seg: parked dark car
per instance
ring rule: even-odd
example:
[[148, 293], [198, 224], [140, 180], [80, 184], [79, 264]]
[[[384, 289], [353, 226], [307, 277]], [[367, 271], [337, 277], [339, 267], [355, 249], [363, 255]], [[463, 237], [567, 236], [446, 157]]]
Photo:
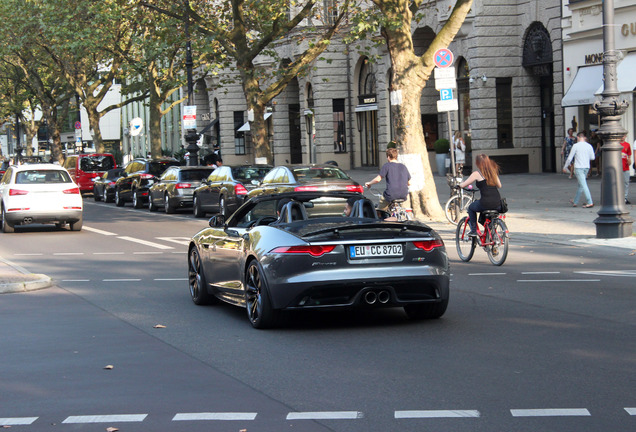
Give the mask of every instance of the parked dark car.
[[[321, 191], [339, 191], [364, 193], [364, 188], [339, 168], [331, 164], [317, 165], [284, 165], [273, 168], [264, 178], [260, 185], [248, 193], [248, 197], [271, 194], [277, 194], [286, 192]], [[330, 203], [326, 197], [317, 208], [323, 209], [328, 214], [333, 212], [333, 207], [341, 211], [338, 203]]]
[[149, 188], [162, 173], [170, 166], [179, 166], [180, 164], [178, 160], [172, 158], [150, 159], [145, 159], [144, 158], [131, 160], [125, 167], [121, 177], [117, 181], [115, 187], [115, 204], [118, 206], [124, 206], [126, 202], [132, 202], [134, 208], [142, 208], [148, 201], [148, 194]]
[[6, 170], [10, 165], [10, 161], [5, 159], [6, 160], [0, 161], [0, 180], [4, 174], [6, 171]]
[[120, 177], [123, 172], [123, 168], [116, 168], [107, 171], [101, 176], [94, 178], [93, 183], [93, 196], [95, 201], [113, 202], [114, 201], [116, 180]]
[[258, 186], [267, 173], [273, 168], [267, 165], [242, 165], [240, 166], [222, 166], [216, 169], [194, 192], [193, 213], [195, 217], [203, 217], [208, 213], [214, 213], [221, 214], [225, 216], [232, 214], [239, 206], [243, 204], [247, 196], [248, 192]]
[[[414, 319], [432, 319], [441, 317], [446, 311], [449, 299], [449, 262], [443, 241], [434, 230], [419, 221], [391, 222], [379, 220], [372, 203], [361, 194], [342, 192], [294, 192], [275, 195], [262, 195], [250, 199], [227, 219], [220, 214], [210, 219], [210, 226], [194, 235], [188, 248], [188, 276], [191, 299], [198, 305], [222, 301], [246, 308], [250, 323], [257, 329], [279, 325], [282, 312], [291, 310], [403, 307], [408, 317]], [[325, 216], [314, 211], [324, 199], [340, 201], [341, 211], [349, 197], [356, 197], [351, 216]]]
[[155, 211], [162, 207], [166, 213], [174, 213], [177, 208], [191, 207], [193, 203], [193, 193], [201, 184], [202, 180], [206, 179], [214, 170], [214, 167], [196, 166], [174, 166], [168, 168], [155, 182], [149, 189], [149, 207], [150, 211]]
[[90, 154], [85, 154], [67, 155], [64, 165], [74, 181], [79, 186], [82, 193], [91, 192], [93, 189], [93, 180], [97, 177], [103, 176], [106, 171], [112, 169], [117, 168], [117, 164], [113, 155], [106, 153], [94, 153]]

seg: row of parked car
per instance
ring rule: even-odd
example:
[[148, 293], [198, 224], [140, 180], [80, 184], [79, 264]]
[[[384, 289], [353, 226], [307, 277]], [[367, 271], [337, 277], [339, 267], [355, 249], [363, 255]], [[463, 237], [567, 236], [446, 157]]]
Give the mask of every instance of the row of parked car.
[[91, 180], [94, 201], [114, 202], [118, 206], [123, 206], [130, 201], [135, 209], [148, 207], [150, 211], [162, 210], [168, 213], [173, 213], [178, 209], [191, 209], [195, 217], [202, 218], [211, 213], [229, 216], [249, 197], [264, 194], [274, 194], [293, 191], [339, 190], [362, 193], [363, 188], [335, 165], [292, 165], [275, 167], [267, 165], [197, 166], [181, 166], [177, 160], [168, 158], [160, 159], [136, 159], [131, 161], [122, 168], [113, 168], [99, 174]]

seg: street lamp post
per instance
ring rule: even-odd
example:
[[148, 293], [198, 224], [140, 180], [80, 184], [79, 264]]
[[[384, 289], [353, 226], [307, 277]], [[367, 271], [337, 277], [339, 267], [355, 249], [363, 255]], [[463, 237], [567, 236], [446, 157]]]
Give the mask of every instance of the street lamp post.
[[620, 93], [617, 84], [617, 54], [614, 37], [614, 0], [603, 0], [603, 38], [604, 48], [603, 63], [604, 89], [602, 93], [602, 100], [594, 104], [594, 108], [600, 113], [601, 125], [598, 134], [603, 141], [602, 154], [602, 170], [601, 207], [598, 213], [599, 217], [595, 221], [597, 238], [619, 238], [632, 236], [632, 220], [624, 204], [624, 187], [622, 177], [621, 147], [620, 142], [626, 132], [620, 123], [620, 118], [626, 111], [628, 107], [628, 102], [624, 100], [619, 100]]
[[[193, 106], [193, 79], [192, 75], [193, 63], [191, 44], [189, 30], [189, 8], [190, 10], [189, 0], [185, 0], [186, 8], [186, 20], [185, 24], [186, 40], [186, 60], [185, 65], [186, 67], [187, 77], [188, 106]], [[198, 156], [199, 148], [197, 144], [199, 137], [195, 129], [189, 129], [184, 137], [187, 144], [185, 149], [189, 153], [189, 157], [187, 161], [187, 166], [194, 166], [199, 165]]]

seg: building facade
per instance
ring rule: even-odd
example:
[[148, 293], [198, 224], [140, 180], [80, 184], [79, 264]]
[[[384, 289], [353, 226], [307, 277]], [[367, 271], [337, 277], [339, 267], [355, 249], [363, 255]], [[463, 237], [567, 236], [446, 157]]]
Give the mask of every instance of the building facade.
[[[457, 94], [460, 109], [451, 116], [451, 130], [461, 130], [472, 154], [487, 153], [502, 165], [504, 172], [555, 172], [561, 162], [557, 160], [564, 134], [563, 112], [560, 105], [563, 93], [562, 42], [561, 31], [562, 5], [560, 0], [475, 0], [472, 10], [450, 48], [454, 55], [458, 83]], [[303, 163], [335, 161], [343, 168], [378, 167], [385, 161], [384, 151], [392, 136], [390, 101], [391, 74], [388, 53], [385, 48], [365, 47], [374, 54], [367, 58], [354, 46], [349, 46], [336, 38], [307, 75], [296, 79], [274, 100], [266, 117], [275, 163]], [[203, 151], [218, 145], [225, 163], [254, 162], [245, 100], [239, 83], [218, 88], [212, 77], [198, 82], [196, 88], [197, 115], [207, 119], [198, 123], [198, 130], [204, 134]], [[424, 19], [412, 29], [416, 55], [423, 54], [449, 17], [455, 2], [451, 0], [426, 1], [422, 7]], [[434, 140], [450, 136], [445, 114], [437, 113], [438, 95], [432, 75], [421, 96], [421, 124], [413, 126], [422, 128], [432, 161]], [[281, 48], [290, 60], [299, 48], [292, 42]]]

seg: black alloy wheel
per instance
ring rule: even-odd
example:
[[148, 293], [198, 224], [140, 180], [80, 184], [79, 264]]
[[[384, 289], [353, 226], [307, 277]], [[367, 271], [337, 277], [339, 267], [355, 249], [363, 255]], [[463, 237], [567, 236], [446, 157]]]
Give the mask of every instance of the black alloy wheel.
[[97, 190], [95, 186], [93, 188], [93, 193], [94, 201], [98, 202], [101, 201], [102, 198], [100, 194], [97, 193]]
[[140, 193], [137, 189], [136, 189], [132, 191], [133, 207], [136, 209], [141, 209], [143, 206], [143, 202]]
[[262, 270], [256, 259], [250, 262], [245, 275], [245, 298], [247, 314], [252, 326], [257, 329], [264, 329], [277, 326], [280, 322], [281, 312], [273, 309], [271, 305], [268, 288], [262, 274]]
[[226, 207], [225, 198], [222, 194], [219, 199], [219, 209], [218, 213], [225, 217], [226, 215]]
[[193, 199], [193, 216], [196, 218], [201, 218], [205, 217], [206, 214], [201, 207], [200, 201], [197, 195], [195, 195]]
[[166, 214], [171, 214], [175, 213], [175, 207], [171, 205], [169, 199], [169, 195], [166, 193], [164, 196], [164, 209]]
[[119, 189], [116, 189], [115, 192], [115, 205], [119, 207], [125, 206], [124, 205], [125, 203], [121, 197]]
[[198, 305], [203, 305], [216, 303], [215, 298], [207, 290], [207, 284], [203, 269], [201, 258], [196, 247], [191, 247], [188, 260], [188, 279], [190, 295], [193, 302]]

